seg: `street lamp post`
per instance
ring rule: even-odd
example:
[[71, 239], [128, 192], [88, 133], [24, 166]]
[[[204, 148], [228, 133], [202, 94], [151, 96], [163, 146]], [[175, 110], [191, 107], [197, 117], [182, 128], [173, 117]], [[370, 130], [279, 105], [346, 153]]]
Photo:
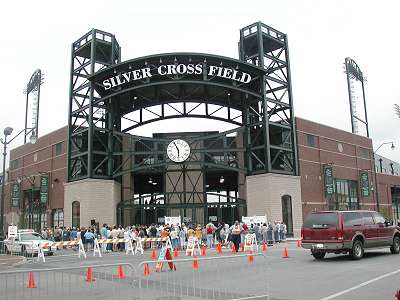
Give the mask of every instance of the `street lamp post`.
[[376, 204], [377, 211], [379, 212], [379, 195], [378, 188], [377, 175], [377, 171], [375, 165], [375, 156], [380, 148], [384, 145], [391, 144], [391, 149], [394, 150], [395, 148], [394, 143], [392, 142], [384, 142], [373, 152], [374, 168], [375, 186]]
[[[2, 186], [0, 204], [0, 240], [3, 240], [5, 231], [4, 230], [4, 207], [5, 203], [4, 199], [5, 179], [5, 167], [7, 152], [7, 146], [23, 132], [25, 132], [25, 128], [7, 142], [7, 137], [11, 135], [13, 131], [13, 127], [6, 127], [4, 130], [4, 140], [0, 138], [0, 143], [3, 144], [3, 167], [2, 171], [3, 173]], [[35, 128], [26, 128], [30, 130], [25, 134], [33, 133], [32, 134], [30, 138], [30, 142], [33, 144], [36, 142], [37, 138], [35, 131]]]

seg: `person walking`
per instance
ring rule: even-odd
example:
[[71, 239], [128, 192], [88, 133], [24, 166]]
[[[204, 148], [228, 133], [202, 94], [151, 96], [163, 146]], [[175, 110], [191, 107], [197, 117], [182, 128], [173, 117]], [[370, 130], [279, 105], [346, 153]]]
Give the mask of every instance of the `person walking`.
[[241, 238], [241, 234], [243, 230], [243, 229], [240, 225], [238, 221], [235, 221], [235, 222], [231, 229], [231, 237], [232, 241], [235, 246], [236, 253], [237, 252], [238, 252], [240, 246]]
[[207, 224], [206, 231], [207, 247], [211, 249], [213, 246], [213, 225], [211, 224]]

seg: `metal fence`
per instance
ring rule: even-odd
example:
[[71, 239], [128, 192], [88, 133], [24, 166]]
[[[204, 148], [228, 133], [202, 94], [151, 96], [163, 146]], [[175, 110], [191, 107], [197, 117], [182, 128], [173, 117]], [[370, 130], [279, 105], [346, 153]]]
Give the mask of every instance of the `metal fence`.
[[2, 272], [0, 274], [0, 299], [10, 300], [41, 299], [39, 300], [62, 299], [66, 299], [70, 300], [83, 299], [87, 300], [92, 299], [135, 299], [135, 281], [134, 277], [135, 271], [134, 267], [130, 264], [126, 263], [118, 264], [105, 264], [88, 267], [84, 266], [65, 268], [54, 268], [31, 270], [25, 270]]
[[19, 256], [24, 257], [30, 261], [33, 261], [33, 257], [37, 256], [37, 249], [34, 249], [34, 248], [33, 244], [27, 244], [23, 246], [17, 248], [6, 242], [2, 241], [0, 241], [0, 259], [1, 257], [10, 256]]
[[139, 264], [138, 269], [138, 280], [139, 288], [138, 299], [158, 299], [162, 300], [199, 299], [269, 299], [268, 266], [266, 256], [262, 253], [255, 254], [240, 254], [225, 256], [181, 259], [173, 261], [175, 271], [170, 269], [167, 261], [163, 261], [163, 270], [160, 272], [156, 272], [158, 261], [146, 261]]
[[[54, 268], [0, 272], [0, 299], [30, 300], [35, 299], [78, 299], [129, 299], [133, 300], [152, 299], [164, 300], [197, 299], [269, 299], [269, 274], [266, 256], [262, 253], [254, 254], [241, 254], [212, 257], [185, 258], [169, 261], [162, 261], [162, 268], [160, 268], [160, 261], [149, 261], [141, 262], [136, 268], [130, 263], [109, 264], [63, 268]], [[174, 265], [171, 271], [169, 263]]]

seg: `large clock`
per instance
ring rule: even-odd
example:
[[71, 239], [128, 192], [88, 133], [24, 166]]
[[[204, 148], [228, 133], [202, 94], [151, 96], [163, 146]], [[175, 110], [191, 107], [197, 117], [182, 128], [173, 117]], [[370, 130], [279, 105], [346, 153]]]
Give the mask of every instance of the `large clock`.
[[179, 163], [183, 162], [188, 159], [188, 158], [190, 154], [190, 148], [189, 144], [185, 141], [181, 139], [176, 139], [172, 141], [168, 144], [167, 150], [167, 154], [170, 159], [174, 162]]

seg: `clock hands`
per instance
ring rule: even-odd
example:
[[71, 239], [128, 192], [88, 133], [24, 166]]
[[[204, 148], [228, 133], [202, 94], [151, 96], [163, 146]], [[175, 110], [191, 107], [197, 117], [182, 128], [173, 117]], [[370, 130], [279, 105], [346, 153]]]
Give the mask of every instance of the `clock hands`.
[[175, 142], [174, 140], [173, 143], [174, 144], [176, 148], [178, 153], [178, 158], [180, 156], [179, 153], [180, 152], [178, 147]]

